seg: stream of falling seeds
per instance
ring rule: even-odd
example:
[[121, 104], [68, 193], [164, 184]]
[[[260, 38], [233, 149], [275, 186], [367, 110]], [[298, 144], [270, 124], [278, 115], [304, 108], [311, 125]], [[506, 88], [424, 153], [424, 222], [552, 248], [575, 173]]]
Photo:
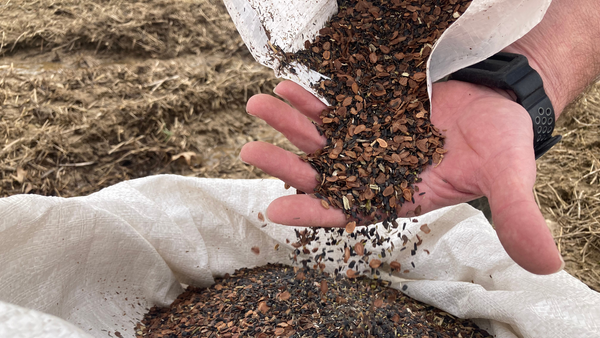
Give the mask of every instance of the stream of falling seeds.
[[[304, 51], [283, 54], [287, 62], [298, 62], [330, 78], [315, 84], [313, 88], [331, 104], [321, 115], [322, 125], [317, 125], [319, 132], [327, 138], [327, 146], [316, 152], [302, 157], [318, 171], [314, 196], [322, 200], [323, 208], [332, 206], [343, 210], [348, 221], [346, 228], [349, 235], [344, 236], [344, 229], [309, 229], [298, 231], [293, 260], [318, 267], [333, 263], [339, 264], [336, 273], [344, 270], [349, 278], [368, 271], [378, 275], [379, 271], [369, 266], [369, 260], [385, 258], [394, 248], [390, 238], [397, 236], [403, 240], [403, 251], [409, 239], [399, 229], [398, 216], [419, 216], [422, 207], [416, 206], [408, 215], [399, 215], [401, 207], [409, 202], [414, 203], [414, 195], [418, 192], [419, 174], [429, 165], [439, 165], [444, 156], [444, 136], [430, 122], [426, 75], [426, 62], [435, 43], [447, 27], [464, 13], [471, 1], [447, 0], [386, 1], [382, 0], [338, 0], [338, 14], [332, 17], [313, 42], [306, 41]], [[414, 255], [422, 241], [419, 235], [410, 252]], [[361, 227], [354, 230], [357, 225], [373, 224], [382, 221], [382, 227]], [[402, 271], [399, 262], [392, 262], [391, 271]], [[361, 243], [361, 255], [350, 242]], [[313, 260], [307, 254], [320, 251]], [[339, 251], [343, 258], [329, 257]], [[313, 241], [318, 242], [314, 247], [308, 248]]]

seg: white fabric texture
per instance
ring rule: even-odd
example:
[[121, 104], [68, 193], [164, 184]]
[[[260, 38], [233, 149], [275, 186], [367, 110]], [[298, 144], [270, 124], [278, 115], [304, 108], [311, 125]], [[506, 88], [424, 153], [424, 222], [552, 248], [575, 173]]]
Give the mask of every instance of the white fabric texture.
[[[63, 198], [21, 195], [0, 199], [0, 337], [106, 337], [117, 330], [125, 337], [134, 337], [134, 325], [152, 305], [168, 305], [183, 290], [180, 283], [207, 286], [213, 283], [213, 278], [242, 267], [260, 266], [270, 262], [290, 263], [289, 255], [293, 249], [284, 239], [295, 240], [293, 228], [259, 221], [256, 215], [274, 199], [294, 192], [284, 189], [280, 180], [235, 180], [203, 179], [164, 175], [123, 182], [86, 197]], [[408, 273], [391, 276], [393, 288], [408, 284], [406, 294], [461, 317], [474, 318], [498, 337], [600, 337], [600, 295], [565, 272], [547, 276], [532, 275], [513, 263], [502, 248], [492, 228], [481, 213], [467, 205], [458, 205], [421, 216], [416, 223], [409, 221], [405, 232], [413, 243], [418, 233], [423, 242], [417, 255], [411, 257], [407, 250], [401, 251], [401, 239], [394, 240], [396, 251], [387, 261], [397, 259], [404, 267], [416, 266]], [[432, 231], [426, 235], [418, 229], [425, 222]], [[260, 255], [251, 253], [252, 246], [260, 247]], [[277, 252], [274, 244], [281, 244]]]

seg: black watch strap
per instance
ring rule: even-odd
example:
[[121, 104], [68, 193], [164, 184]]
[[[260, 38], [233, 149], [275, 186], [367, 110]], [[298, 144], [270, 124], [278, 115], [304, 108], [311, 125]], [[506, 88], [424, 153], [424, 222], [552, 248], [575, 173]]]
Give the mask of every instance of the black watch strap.
[[535, 159], [539, 158], [562, 139], [561, 135], [552, 136], [555, 124], [555, 116], [553, 107], [544, 90], [541, 77], [534, 69], [530, 67], [524, 55], [501, 52], [485, 60], [451, 74], [449, 79], [473, 83], [513, 91], [517, 97], [517, 103], [521, 104], [528, 112], [533, 122]]

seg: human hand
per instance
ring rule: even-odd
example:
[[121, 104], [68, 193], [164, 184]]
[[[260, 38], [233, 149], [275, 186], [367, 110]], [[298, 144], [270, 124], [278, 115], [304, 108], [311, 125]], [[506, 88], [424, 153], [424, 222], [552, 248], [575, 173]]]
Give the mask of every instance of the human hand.
[[[423, 213], [447, 206], [469, 201], [484, 195], [488, 197], [499, 238], [509, 255], [520, 265], [533, 273], [546, 274], [560, 270], [563, 264], [551, 234], [535, 201], [532, 190], [535, 179], [536, 170], [533, 146], [533, 132], [531, 119], [523, 107], [511, 100], [507, 95], [485, 87], [454, 81], [434, 85], [432, 104], [433, 108], [432, 123], [446, 135], [445, 149], [449, 150], [440, 165], [434, 168], [430, 166], [419, 176], [424, 180], [419, 184], [419, 191], [426, 194], [414, 196], [415, 204], [405, 202], [399, 214], [403, 215], [420, 204]], [[250, 114], [259, 117], [281, 132], [302, 151], [311, 153], [324, 146], [326, 142], [309, 119], [320, 123], [319, 115], [326, 105], [296, 84], [287, 81], [279, 84], [275, 90], [276, 94], [290, 102], [293, 108], [277, 98], [263, 94], [254, 96], [248, 101], [247, 110]], [[299, 190], [309, 192], [313, 191], [317, 183], [314, 178], [317, 173], [310, 164], [303, 161], [296, 155], [265, 142], [250, 142], [242, 148], [240, 155], [244, 162], [257, 166], [267, 173], [277, 177]], [[279, 198], [272, 202], [267, 210], [267, 215], [271, 221], [281, 224], [307, 226], [344, 226], [347, 222], [342, 210], [322, 208], [319, 200], [306, 195], [294, 195]]]

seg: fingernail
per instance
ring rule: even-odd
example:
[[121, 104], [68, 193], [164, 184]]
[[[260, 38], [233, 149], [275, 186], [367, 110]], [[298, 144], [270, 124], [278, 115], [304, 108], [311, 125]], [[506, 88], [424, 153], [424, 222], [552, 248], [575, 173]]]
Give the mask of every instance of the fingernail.
[[239, 156], [238, 154], [238, 159], [243, 163], [247, 165], [250, 165], [250, 163], [249, 163], [242, 159], [244, 158], [241, 157], [241, 153]]
[[559, 257], [561, 261], [561, 263], [560, 268], [555, 272], [559, 272], [563, 270], [565, 266], [565, 263], [563, 258], [562, 255], [561, 256], [559, 252]]
[[273, 90], [273, 91], [276, 95], [281, 96], [278, 92], [279, 83]]

